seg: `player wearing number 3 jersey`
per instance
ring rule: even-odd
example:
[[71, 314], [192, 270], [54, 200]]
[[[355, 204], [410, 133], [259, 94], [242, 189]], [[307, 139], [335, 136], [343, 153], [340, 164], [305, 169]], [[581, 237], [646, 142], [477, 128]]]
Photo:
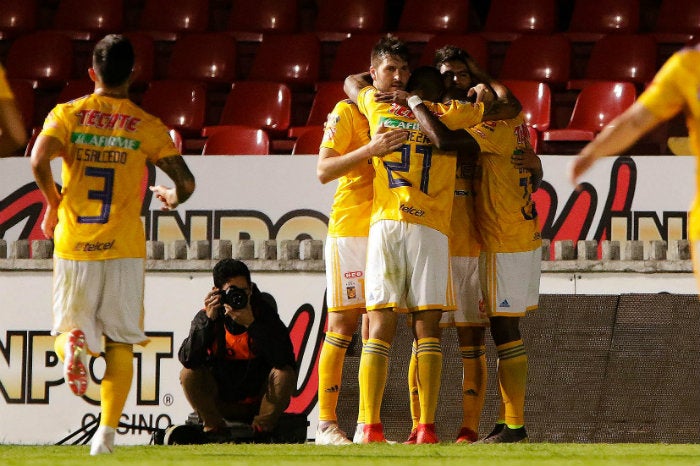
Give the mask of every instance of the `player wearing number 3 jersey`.
[[[161, 169], [175, 182], [175, 187], [153, 186], [149, 188], [167, 211], [190, 197], [195, 187], [194, 178], [169, 136], [167, 128], [156, 118], [143, 111], [128, 99], [129, 78], [133, 69], [134, 55], [132, 46], [123, 36], [109, 35], [95, 45], [89, 76], [95, 83], [95, 93], [55, 107], [50, 113], [32, 150], [31, 163], [36, 181], [46, 200], [46, 209], [41, 226], [45, 235], [55, 240], [53, 307], [54, 320], [52, 334], [57, 335], [54, 349], [64, 364], [64, 379], [74, 394], [102, 400], [100, 426], [93, 439], [91, 454], [111, 453], [114, 445], [114, 435], [130, 388], [133, 371], [133, 344], [144, 344], [148, 341], [143, 328], [143, 310], [145, 251], [145, 235], [140, 217], [145, 188], [146, 163], [151, 162]], [[88, 391], [87, 353], [98, 356], [104, 349], [105, 371], [99, 393]], [[56, 157], [62, 157], [62, 190], [58, 193], [49, 162]]]

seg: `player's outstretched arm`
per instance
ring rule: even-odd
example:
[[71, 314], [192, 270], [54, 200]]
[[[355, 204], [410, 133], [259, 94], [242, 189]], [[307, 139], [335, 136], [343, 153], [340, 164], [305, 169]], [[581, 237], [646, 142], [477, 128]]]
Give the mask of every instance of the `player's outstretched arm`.
[[175, 184], [175, 188], [167, 187], [161, 185], [148, 187], [162, 203], [162, 210], [170, 210], [176, 208], [179, 204], [184, 202], [191, 196], [195, 189], [195, 179], [181, 155], [173, 156], [162, 158], [156, 162], [156, 165], [168, 175], [172, 179]]
[[621, 154], [636, 142], [642, 136], [663, 121], [639, 102], [635, 103], [612, 121], [598, 134], [596, 138], [584, 147], [576, 158], [570, 162], [568, 176], [573, 185], [577, 185], [579, 177], [589, 169], [597, 159], [606, 156]]

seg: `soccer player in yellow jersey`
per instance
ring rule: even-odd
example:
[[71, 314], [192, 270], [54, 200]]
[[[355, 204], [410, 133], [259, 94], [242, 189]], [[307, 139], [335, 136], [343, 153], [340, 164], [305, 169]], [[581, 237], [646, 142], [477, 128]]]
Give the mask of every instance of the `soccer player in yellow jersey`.
[[[409, 135], [402, 149], [372, 161], [375, 169], [374, 196], [368, 241], [367, 277], [365, 285], [369, 327], [369, 339], [363, 349], [360, 373], [366, 420], [363, 439], [365, 443], [386, 441], [379, 415], [383, 390], [386, 383], [389, 350], [395, 334], [397, 319], [396, 311], [405, 310], [411, 313], [411, 322], [416, 343], [418, 389], [421, 413], [415, 443], [437, 443], [434, 422], [440, 383], [442, 358], [439, 323], [443, 310], [454, 310], [449, 271], [449, 256], [447, 240], [454, 189], [456, 163], [454, 155], [437, 151], [421, 131], [409, 109], [400, 105], [375, 101], [378, 92], [390, 93], [404, 90], [409, 75], [407, 46], [389, 35], [372, 49], [370, 73], [373, 86], [365, 86], [365, 75], [354, 75], [346, 78], [346, 90], [370, 122], [370, 131], [374, 133], [382, 127], [409, 130]], [[447, 120], [454, 119], [455, 124], [470, 126], [483, 118], [483, 104], [453, 104], [448, 106], [436, 105], [434, 110]]]
[[[399, 148], [404, 142], [406, 134], [400, 131], [378, 133], [370, 141], [368, 120], [359, 113], [356, 105], [349, 99], [338, 102], [328, 117], [317, 163], [317, 176], [323, 184], [337, 179], [338, 183], [329, 220], [325, 249], [327, 293], [328, 325], [319, 360], [319, 421], [315, 441], [316, 445], [340, 445], [352, 443], [338, 426], [336, 410], [342, 380], [342, 372], [345, 355], [358, 324], [358, 319], [365, 311], [364, 276], [370, 213], [372, 203], [374, 170], [371, 164], [371, 156], [380, 156]], [[358, 430], [364, 426], [364, 410], [360, 399], [358, 419]], [[358, 442], [361, 438], [361, 429], [355, 436]], [[363, 329], [363, 340], [367, 339], [365, 327]]]
[[[467, 153], [461, 151], [457, 153], [457, 171], [451, 222], [450, 243], [451, 271], [457, 307], [456, 312], [442, 313], [441, 326], [456, 326], [463, 368], [462, 395], [462, 424], [456, 439], [457, 443], [470, 443], [478, 439], [478, 429], [485, 396], [487, 375], [485, 337], [485, 327], [489, 326], [489, 320], [481, 302], [481, 292], [478, 267], [480, 247], [475, 220], [473, 178], [479, 146], [472, 140], [472, 150]], [[474, 98], [488, 103], [488, 109], [485, 113], [484, 119], [500, 118], [517, 115], [519, 108], [517, 101], [510, 91], [481, 70], [465, 52], [453, 46], [446, 46], [436, 52], [436, 64], [435, 73], [442, 73], [447, 89], [443, 99], [447, 101], [452, 98], [466, 100], [472, 93]], [[415, 360], [413, 356], [409, 368], [409, 388], [411, 395], [411, 404], [415, 428], [416, 422], [415, 413], [419, 404], [417, 400], [414, 374]], [[406, 443], [414, 443], [416, 434], [415, 429]]]
[[[615, 119], [591, 142], [582, 149], [580, 153], [570, 164], [569, 175], [571, 182], [576, 185], [581, 177], [599, 157], [621, 154], [643, 136], [661, 123], [670, 119], [681, 112], [684, 113], [689, 135], [689, 144], [693, 155], [700, 158], [700, 44], [682, 49], [671, 56], [658, 72], [651, 83], [632, 106]], [[698, 254], [700, 237], [700, 190], [696, 190], [696, 194], [690, 208], [688, 234], [696, 280], [700, 288], [700, 258]], [[700, 188], [700, 171], [696, 171], [696, 184]]]
[[[538, 183], [541, 178], [541, 165], [531, 149], [522, 116], [506, 120], [484, 122], [465, 131], [450, 131], [420, 105], [413, 109], [420, 123], [436, 145], [445, 149], [458, 149], [464, 154], [479, 155], [475, 179], [475, 212], [481, 247], [479, 270], [485, 310], [489, 318], [492, 335], [498, 351], [498, 380], [503, 403], [502, 421], [483, 443], [500, 443], [524, 441], [528, 438], [524, 426], [524, 401], [527, 372], [527, 358], [519, 330], [519, 317], [537, 306], [539, 288], [540, 236], [536, 213], [531, 197], [533, 182]], [[481, 324], [481, 316], [464, 314], [463, 323]], [[476, 342], [478, 336], [483, 343], [483, 330], [472, 332]], [[476, 76], [480, 73], [470, 66], [471, 75]], [[464, 441], [474, 441], [473, 435]], [[477, 385], [483, 390], [485, 383]], [[477, 423], [479, 414], [475, 412]]]
[[27, 136], [21, 113], [18, 109], [12, 91], [6, 78], [4, 69], [0, 64], [0, 157], [11, 156], [27, 142]]
[[[143, 304], [145, 257], [145, 235], [140, 217], [144, 175], [147, 163], [154, 163], [174, 181], [175, 187], [155, 186], [149, 187], [165, 210], [173, 209], [189, 198], [195, 188], [194, 177], [169, 137], [168, 130], [159, 119], [145, 112], [128, 99], [128, 89], [134, 61], [132, 44], [122, 35], [109, 35], [98, 42], [94, 49], [89, 76], [95, 83], [95, 93], [55, 107], [48, 116], [32, 150], [31, 163], [35, 179], [47, 202], [41, 226], [45, 236], [54, 239], [53, 335], [57, 335], [55, 349], [64, 366], [64, 379], [73, 392], [80, 397], [86, 392], [88, 379], [86, 355], [98, 356], [104, 350], [106, 369], [100, 388], [101, 410], [100, 425], [92, 440], [91, 455], [113, 452], [115, 432], [131, 385], [133, 371], [133, 345], [148, 343], [143, 327]], [[49, 162], [56, 157], [62, 157], [62, 190], [58, 192]]]

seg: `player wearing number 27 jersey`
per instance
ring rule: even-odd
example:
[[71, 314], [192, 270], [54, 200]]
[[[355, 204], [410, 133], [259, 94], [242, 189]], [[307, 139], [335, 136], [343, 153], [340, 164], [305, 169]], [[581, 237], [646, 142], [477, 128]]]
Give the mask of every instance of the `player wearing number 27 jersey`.
[[[373, 160], [375, 169], [374, 202], [370, 224], [382, 220], [394, 220], [425, 225], [447, 235], [449, 234], [451, 213], [454, 192], [456, 161], [455, 155], [436, 149], [422, 132], [412, 113], [408, 108], [395, 104], [378, 103], [374, 101], [375, 87], [365, 87], [358, 96], [358, 109], [368, 117], [372, 134], [382, 127], [407, 130], [409, 134], [406, 143], [401, 150]], [[446, 125], [468, 127], [479, 123], [483, 115], [483, 105], [453, 101], [449, 104], [433, 104], [432, 111], [437, 114]]]

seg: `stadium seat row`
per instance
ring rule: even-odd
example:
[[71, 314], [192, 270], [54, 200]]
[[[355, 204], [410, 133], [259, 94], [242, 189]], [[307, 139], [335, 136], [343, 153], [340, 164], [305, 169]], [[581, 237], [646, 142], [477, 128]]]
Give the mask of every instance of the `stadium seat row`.
[[1, 0], [0, 5], [0, 39], [18, 35], [42, 27], [69, 31], [77, 38], [93, 38], [106, 33], [134, 29], [149, 30], [164, 40], [174, 40], [180, 33], [219, 30], [230, 31], [247, 40], [259, 40], [264, 33], [317, 32], [322, 40], [338, 40], [352, 33], [364, 32], [371, 33], [394, 31], [413, 35], [413, 40], [424, 41], [432, 34], [444, 33], [461, 34], [478, 31], [488, 35], [489, 40], [508, 41], [523, 33], [541, 33], [568, 32], [576, 41], [591, 41], [605, 34], [653, 32], [660, 41], [685, 42], [700, 31], [700, 6], [693, 0], [608, 0], [601, 2], [586, 0], [534, 0], [515, 2], [508, 0], [447, 0], [428, 2], [421, 0], [354, 0], [350, 3], [331, 0], [118, 0], [63, 0], [53, 1], [29, 0]]

